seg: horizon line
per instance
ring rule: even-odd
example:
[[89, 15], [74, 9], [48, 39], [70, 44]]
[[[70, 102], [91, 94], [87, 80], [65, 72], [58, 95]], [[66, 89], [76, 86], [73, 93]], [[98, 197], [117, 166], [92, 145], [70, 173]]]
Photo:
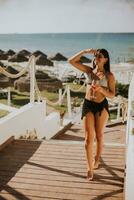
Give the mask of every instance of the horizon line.
[[0, 33], [0, 35], [5, 34], [74, 34], [79, 33], [77, 34], [82, 33], [95, 33], [93, 34], [99, 33], [97, 34], [102, 33], [100, 34], [105, 33], [103, 34], [108, 33], [106, 34], [110, 33], [115, 34], [119, 34], [123, 33], [121, 34], [126, 33], [134, 33], [134, 31], [132, 32], [128, 31], [124, 32], [126, 31], [122, 32], [12, 32], [6, 33], [8, 32], [2, 33]]

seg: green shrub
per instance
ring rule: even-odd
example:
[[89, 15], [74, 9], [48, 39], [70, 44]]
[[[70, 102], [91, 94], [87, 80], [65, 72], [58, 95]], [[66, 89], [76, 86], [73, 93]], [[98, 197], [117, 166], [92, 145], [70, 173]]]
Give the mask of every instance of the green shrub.
[[122, 84], [117, 82], [116, 85], [116, 95], [120, 95], [126, 98], [128, 98], [128, 94], [129, 84]]

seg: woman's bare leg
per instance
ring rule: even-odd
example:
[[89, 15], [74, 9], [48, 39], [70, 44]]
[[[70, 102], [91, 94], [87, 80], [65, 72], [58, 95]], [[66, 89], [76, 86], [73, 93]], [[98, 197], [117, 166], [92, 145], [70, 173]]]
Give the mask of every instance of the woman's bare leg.
[[93, 179], [93, 166], [94, 168], [93, 163], [93, 146], [94, 142], [95, 130], [95, 125], [94, 121], [95, 119], [93, 113], [89, 112], [83, 119], [84, 128], [85, 132], [85, 146], [87, 159], [88, 169], [88, 179], [91, 180]]
[[101, 116], [98, 112], [95, 116], [95, 124], [96, 140], [97, 144], [96, 145], [96, 154], [95, 158], [94, 169], [98, 168], [99, 164], [99, 160], [102, 153], [103, 147], [104, 131], [105, 127], [109, 117], [108, 112], [107, 113], [106, 109], [102, 109], [104, 110], [101, 112]]

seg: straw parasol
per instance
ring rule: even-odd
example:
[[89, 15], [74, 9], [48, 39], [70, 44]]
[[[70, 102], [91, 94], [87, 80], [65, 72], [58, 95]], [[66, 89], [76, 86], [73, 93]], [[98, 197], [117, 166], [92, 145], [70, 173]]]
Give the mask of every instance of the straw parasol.
[[0, 73], [0, 88], [6, 88], [10, 86], [9, 79], [8, 77], [2, 76]]
[[8, 58], [8, 54], [4, 53], [1, 53], [0, 56], [0, 60], [7, 60]]
[[39, 55], [37, 58], [36, 63], [38, 65], [42, 65], [53, 66], [54, 65], [52, 61], [48, 59], [43, 55]]
[[59, 61], [67, 61], [67, 58], [61, 54], [59, 53], [58, 53], [54, 56], [49, 58], [52, 60]]
[[16, 55], [11, 56], [8, 60], [8, 61], [13, 62], [24, 62], [28, 61], [28, 58], [18, 53], [14, 54]]
[[83, 55], [80, 59], [80, 62], [83, 63], [91, 63], [92, 61], [92, 60], [84, 56]]
[[41, 55], [45, 57], [46, 59], [47, 57], [47, 55], [42, 52], [38, 50], [32, 53], [32, 56], [33, 54], [36, 58], [37, 57]]
[[18, 54], [26, 57], [30, 57], [31, 53], [31, 52], [25, 49], [22, 49], [22, 50], [18, 52]]
[[7, 54], [9, 56], [13, 56], [15, 53], [16, 52], [11, 49], [10, 49], [3, 54]]
[[4, 53], [4, 51], [0, 49], [0, 55]]
[[3, 67], [4, 67], [4, 63], [0, 61], [0, 66]]
[[[37, 83], [40, 90], [41, 91], [45, 90], [46, 89], [52, 91], [54, 91], [60, 88], [62, 88], [62, 82], [56, 78], [55, 77], [51, 77], [46, 73], [41, 71], [37, 71], [35, 76], [36, 76]], [[30, 88], [30, 80], [29, 76], [24, 76], [26, 77], [21, 77], [17, 80], [14, 83], [14, 85], [15, 89], [19, 90], [21, 92], [25, 92], [23, 91], [29, 92]]]

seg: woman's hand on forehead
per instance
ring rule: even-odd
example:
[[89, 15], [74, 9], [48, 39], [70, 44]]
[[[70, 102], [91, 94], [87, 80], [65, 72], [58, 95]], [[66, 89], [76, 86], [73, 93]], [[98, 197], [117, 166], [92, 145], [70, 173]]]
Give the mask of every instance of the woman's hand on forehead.
[[91, 49], [93, 48], [89, 49], [85, 49], [84, 52], [85, 53], [90, 53], [94, 55], [97, 54], [97, 50], [95, 49]]

